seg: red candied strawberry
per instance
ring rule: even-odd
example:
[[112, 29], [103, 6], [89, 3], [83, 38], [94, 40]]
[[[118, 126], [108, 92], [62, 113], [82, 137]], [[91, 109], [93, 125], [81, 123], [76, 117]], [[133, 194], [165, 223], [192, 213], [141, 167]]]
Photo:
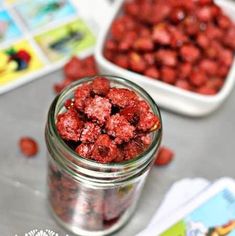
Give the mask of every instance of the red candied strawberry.
[[90, 84], [86, 83], [84, 84], [83, 84], [76, 89], [74, 93], [75, 106], [77, 110], [82, 111], [84, 111], [85, 104], [86, 98], [87, 100], [90, 96], [92, 88]]
[[115, 60], [113, 60], [116, 54], [116, 53], [112, 51], [107, 49], [108, 48], [104, 48], [103, 54], [105, 58], [109, 61], [113, 62]]
[[65, 76], [71, 78], [73, 81], [81, 78], [89, 76], [94, 76], [96, 73], [97, 75], [97, 67], [96, 69], [95, 61], [93, 56], [90, 56], [82, 60], [74, 56], [70, 60], [64, 67], [64, 72]]
[[235, 25], [233, 25], [233, 26], [229, 28], [226, 34], [226, 35], [223, 40], [223, 44], [228, 47], [234, 50], [235, 48], [235, 39], [234, 41], [235, 35]]
[[160, 77], [162, 80], [163, 81], [170, 84], [174, 84], [176, 81], [177, 80], [176, 73], [175, 69], [174, 69], [170, 67], [165, 66], [163, 67], [162, 68], [160, 72], [161, 73], [161, 77]]
[[230, 67], [233, 61], [233, 57], [234, 57], [233, 51], [228, 49], [223, 49], [225, 50], [221, 51], [220, 57], [221, 57], [220, 59], [221, 63], [223, 66]]
[[149, 20], [148, 21], [149, 23], [154, 24], [162, 22], [169, 17], [169, 15], [171, 11], [171, 7], [167, 4], [161, 1], [156, 1], [156, 3], [152, 5], [151, 3], [149, 4], [151, 9], [151, 15], [149, 16], [148, 17]]
[[170, 66], [175, 66], [177, 63], [177, 55], [175, 51], [166, 49], [161, 49], [157, 51], [155, 55], [156, 56], [156, 60], [163, 65]]
[[155, 165], [158, 166], [165, 166], [167, 165], [173, 160], [174, 156], [174, 152], [170, 149], [165, 147], [161, 147], [158, 153], [155, 161]]
[[137, 103], [135, 103], [138, 107], [140, 112], [144, 113], [149, 111], [150, 110], [150, 106], [149, 105], [146, 101], [142, 100], [138, 101]]
[[30, 157], [35, 156], [38, 152], [38, 145], [37, 143], [33, 138], [29, 137], [21, 137], [19, 141], [19, 146], [21, 151], [26, 157]]
[[170, 16], [170, 20], [174, 23], [178, 24], [179, 23], [184, 19], [186, 14], [185, 13], [185, 12], [183, 8], [176, 8], [172, 10]]
[[131, 105], [128, 106], [124, 108], [120, 111], [120, 115], [124, 116], [127, 121], [131, 124], [136, 125], [138, 123], [139, 119], [140, 109], [136, 102], [135, 104]]
[[150, 111], [149, 111], [145, 113], [140, 112], [139, 121], [137, 125], [137, 129], [145, 132], [148, 131], [159, 129], [161, 126], [161, 124], [159, 118], [154, 114]]
[[117, 50], [117, 46], [118, 46], [116, 41], [112, 39], [108, 39], [105, 44], [106, 49], [113, 51], [116, 51]]
[[145, 71], [145, 70], [147, 66], [147, 65], [144, 59], [140, 54], [133, 52], [131, 52], [129, 56], [129, 63], [130, 69], [136, 72], [141, 72]]
[[184, 19], [183, 24], [184, 29], [185, 33], [189, 36], [194, 36], [198, 34], [199, 31], [200, 33], [200, 22], [194, 17], [196, 16], [191, 15], [189, 16], [188, 17]]
[[115, 160], [114, 158], [113, 162], [118, 163], [119, 163], [125, 160], [125, 157], [122, 149], [118, 147], [117, 150]]
[[144, 135], [140, 135], [139, 138], [143, 144], [144, 146], [144, 148], [150, 147], [149, 146], [152, 142], [152, 138], [151, 134], [142, 134]]
[[222, 68], [221, 66], [219, 70], [217, 70], [217, 76], [223, 79], [225, 79], [225, 78], [227, 75], [229, 71], [230, 67], [224, 66], [222, 66]]
[[189, 62], [193, 63], [194, 62], [199, 59], [200, 55], [200, 50], [198, 48], [191, 44], [187, 45], [184, 45], [180, 50], [180, 54], [183, 60]]
[[86, 102], [84, 111], [87, 116], [94, 121], [95, 121], [101, 125], [103, 125], [109, 117], [111, 113], [111, 104], [107, 98], [104, 98], [96, 95], [95, 97]]
[[125, 2], [123, 6], [125, 13], [130, 15], [133, 16], [138, 16], [139, 11], [140, 9], [140, 5], [133, 1], [131, 2]]
[[144, 150], [144, 146], [141, 140], [139, 139], [134, 139], [136, 140], [132, 140], [124, 145], [123, 152], [125, 159], [126, 160], [130, 160], [140, 155]]
[[16, 54], [18, 58], [19, 58], [27, 63], [29, 63], [31, 59], [31, 55], [25, 50], [21, 49], [16, 53], [18, 54]]
[[199, 88], [195, 91], [198, 93], [204, 95], [215, 95], [217, 92], [215, 88], [212, 88], [207, 86], [203, 86]]
[[169, 26], [168, 30], [169, 30], [171, 37], [171, 41], [170, 43], [171, 47], [175, 48], [176, 47], [180, 47], [185, 43], [189, 41], [188, 37], [182, 29], [178, 27], [170, 26]]
[[93, 149], [91, 158], [101, 163], [107, 163], [111, 162], [119, 155], [119, 151], [117, 147], [110, 138], [107, 134], [101, 134], [96, 141], [94, 145], [94, 149]]
[[147, 38], [151, 38], [152, 33], [151, 30], [152, 29], [147, 28], [144, 26], [139, 26], [137, 30], [138, 34], [136, 38], [138, 39], [138, 37], [146, 39]]
[[154, 44], [151, 38], [147, 37], [140, 37], [135, 41], [133, 43], [133, 48], [138, 51], [152, 51], [154, 48]]
[[132, 18], [123, 15], [113, 21], [111, 28], [111, 32], [112, 36], [115, 40], [122, 40], [123, 35], [129, 30], [133, 30], [135, 26], [135, 22]]
[[224, 36], [223, 30], [222, 30], [218, 27], [214, 25], [211, 24], [207, 26], [205, 33], [207, 37], [211, 40], [216, 40], [214, 39], [219, 40], [217, 41], [223, 40], [223, 34]]
[[205, 86], [208, 87], [215, 89], [217, 91], [219, 91], [222, 87], [224, 83], [224, 80], [220, 78], [216, 77], [213, 78], [209, 79], [211, 80], [208, 80]]
[[82, 60], [82, 64], [83, 68], [84, 68], [82, 77], [93, 76], [94, 76], [99, 73], [98, 72], [96, 65], [95, 59], [93, 55], [87, 57]]
[[108, 94], [107, 93], [107, 98], [110, 99], [112, 104], [120, 107], [123, 108], [127, 106], [132, 104], [134, 101], [138, 100], [138, 97], [135, 92], [125, 88], [111, 88]]
[[155, 63], [155, 54], [153, 53], [145, 53], [143, 57], [143, 58], [145, 61], [149, 66], [153, 66]]
[[110, 85], [110, 81], [104, 77], [96, 77], [92, 82], [91, 84], [92, 90], [93, 93], [98, 95], [103, 96], [107, 95], [108, 91], [109, 93]]
[[192, 71], [192, 67], [191, 63], [186, 62], [179, 65], [179, 74], [180, 78], [183, 78], [184, 79], [190, 76]]
[[142, 101], [136, 101], [122, 109], [120, 112], [120, 115], [124, 116], [127, 120], [129, 122], [134, 125], [138, 124], [140, 113], [145, 113], [149, 111], [150, 109], [149, 105], [145, 101], [141, 100]]
[[196, 41], [199, 46], [204, 49], [208, 47], [210, 43], [210, 40], [205, 33], [199, 33], [196, 39]]
[[[205, 53], [208, 58], [213, 59], [217, 59], [221, 57], [220, 55], [224, 48], [223, 47], [218, 41], [214, 40], [215, 41], [211, 41], [209, 45], [205, 50]], [[226, 41], [226, 39], [223, 40]]]
[[128, 57], [124, 54], [115, 54], [115, 56], [113, 58], [113, 62], [117, 65], [123, 68], [128, 69], [129, 65], [129, 61]]
[[202, 59], [199, 65], [200, 70], [204, 71], [207, 75], [212, 76], [216, 75], [217, 73], [218, 67], [218, 63], [215, 62], [215, 61], [208, 59]]
[[207, 77], [203, 71], [194, 71], [190, 77], [189, 76], [189, 80], [193, 86], [200, 87], [204, 85], [207, 81], [208, 78]]
[[82, 141], [84, 143], [88, 143], [95, 142], [95, 141], [100, 134], [101, 132], [101, 128], [97, 125], [91, 122], [86, 122], [84, 125], [84, 126], [81, 133], [80, 141]]
[[61, 137], [66, 140], [79, 141], [81, 132], [82, 129], [84, 124], [83, 121], [80, 120], [77, 113], [74, 109], [70, 109], [64, 113], [58, 115], [56, 124], [57, 130]]
[[107, 133], [111, 136], [115, 138], [115, 143], [120, 144], [123, 142], [127, 142], [132, 138], [134, 137], [134, 133], [135, 127], [130, 124], [126, 119], [125, 117], [119, 114], [117, 114], [112, 116], [107, 120], [106, 127]]
[[136, 40], [138, 36], [136, 32], [134, 31], [129, 31], [127, 32], [126, 32], [122, 39], [118, 44], [118, 50], [122, 52], [125, 52], [131, 49], [134, 41]]
[[175, 86], [179, 88], [183, 88], [182, 89], [190, 91], [191, 90], [191, 86], [189, 82], [186, 80], [185, 80], [180, 79], [176, 81]]
[[64, 72], [65, 76], [75, 79], [77, 79], [81, 76], [80, 72], [81, 66], [82, 68], [82, 63], [80, 59], [74, 56], [75, 57], [72, 57], [68, 63], [64, 66]]
[[205, 22], [211, 22], [213, 19], [213, 11], [211, 7], [209, 6], [203, 6], [205, 7], [201, 7], [197, 9], [196, 14], [197, 17], [200, 21]]
[[221, 15], [215, 19], [217, 20], [217, 21], [220, 28], [227, 30], [228, 29], [232, 26], [232, 21], [225, 15]]
[[168, 30], [167, 29], [166, 25], [162, 23], [163, 24], [159, 24], [155, 26], [154, 26], [153, 30], [153, 34], [152, 37], [155, 42], [160, 44], [163, 45], [169, 45], [171, 42], [171, 36]]
[[160, 78], [160, 74], [158, 70], [155, 66], [153, 66], [148, 68], [147, 68], [144, 73], [144, 75], [145, 75], [151, 78], [158, 79]]
[[85, 144], [83, 143], [79, 145], [75, 150], [80, 156], [86, 158], [90, 158], [93, 150], [94, 144]]

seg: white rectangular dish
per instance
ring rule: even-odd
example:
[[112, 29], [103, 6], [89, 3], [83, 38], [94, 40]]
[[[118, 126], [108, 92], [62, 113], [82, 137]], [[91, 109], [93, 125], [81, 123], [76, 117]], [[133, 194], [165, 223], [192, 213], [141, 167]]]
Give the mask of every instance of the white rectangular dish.
[[[130, 80], [138, 84], [148, 91], [153, 98], [159, 106], [173, 111], [179, 113], [186, 115], [197, 117], [206, 115], [216, 110], [225, 100], [229, 95], [233, 88], [235, 81], [235, 60], [234, 60], [228, 75], [222, 89], [215, 95], [211, 96], [202, 95], [187, 91], [162, 82], [160, 81], [154, 80], [143, 75], [133, 72], [127, 70], [120, 67], [109, 61], [104, 57], [103, 52], [105, 42], [109, 35], [110, 28], [113, 21], [120, 13], [122, 5], [125, 0], [117, 0], [113, 6], [113, 11], [106, 25], [104, 25], [102, 30], [100, 33], [97, 44], [95, 50], [95, 57], [99, 67], [102, 73], [116, 75]], [[215, 1], [234, 22], [235, 20], [235, 2], [227, 0], [219, 0]]]

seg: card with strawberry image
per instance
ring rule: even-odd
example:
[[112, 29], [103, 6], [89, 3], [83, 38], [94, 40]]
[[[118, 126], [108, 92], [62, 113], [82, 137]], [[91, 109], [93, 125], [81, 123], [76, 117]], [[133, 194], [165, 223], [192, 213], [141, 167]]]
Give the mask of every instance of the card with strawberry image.
[[48, 58], [52, 62], [60, 60], [75, 54], [81, 53], [94, 47], [96, 39], [93, 33], [88, 25], [84, 21], [80, 19], [75, 20], [70, 22], [64, 25], [58, 27], [54, 29], [38, 35], [35, 37], [35, 41], [37, 42]]
[[30, 44], [30, 43], [25, 40], [24, 40], [7, 47], [9, 48], [1, 49], [0, 52], [0, 87], [10, 83], [16, 82], [18, 80], [27, 78], [26, 75], [32, 72], [34, 72], [38, 70], [43, 67], [43, 63], [42, 63], [34, 49]]
[[4, 10], [0, 10], [0, 43], [4, 42], [9, 40], [16, 39], [22, 36], [22, 34], [19, 28], [13, 19], [8, 12], [9, 11]]

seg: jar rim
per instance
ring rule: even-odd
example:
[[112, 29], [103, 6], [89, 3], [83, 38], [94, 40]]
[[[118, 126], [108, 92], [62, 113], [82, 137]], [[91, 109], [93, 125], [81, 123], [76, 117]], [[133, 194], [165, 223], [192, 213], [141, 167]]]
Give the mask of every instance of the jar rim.
[[[138, 85], [127, 79], [118, 76], [108, 75], [98, 75], [87, 77], [85, 77], [74, 82], [63, 90], [60, 94], [58, 94], [51, 104], [48, 115], [48, 121], [51, 128], [50, 130], [57, 139], [59, 145], [75, 159], [85, 165], [88, 165], [94, 168], [98, 168], [102, 167], [103, 169], [107, 169], [112, 168], [119, 169], [127, 168], [135, 163], [142, 162], [147, 153], [154, 149], [157, 143], [161, 140], [162, 134], [162, 120], [160, 110], [158, 106], [151, 96], [142, 88]], [[92, 81], [96, 77], [100, 76], [105, 77], [112, 82], [117, 82], [125, 86], [129, 87], [140, 95], [139, 93], [143, 94], [145, 98], [142, 99], [147, 99], [147, 101], [155, 115], [157, 115], [159, 118], [161, 126], [157, 131], [153, 131], [153, 138], [151, 144], [146, 150], [139, 155], [134, 158], [130, 160], [114, 163], [115, 162], [107, 163], [100, 163], [94, 160], [88, 159], [78, 155], [75, 151], [66, 144], [59, 134], [56, 127], [56, 122], [55, 122], [60, 102], [73, 90], [74, 90], [80, 85], [84, 83]]]

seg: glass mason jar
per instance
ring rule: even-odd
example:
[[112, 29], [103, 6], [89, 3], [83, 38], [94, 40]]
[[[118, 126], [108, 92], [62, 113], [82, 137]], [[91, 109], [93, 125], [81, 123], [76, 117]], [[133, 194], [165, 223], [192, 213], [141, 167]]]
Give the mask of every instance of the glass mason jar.
[[[50, 207], [55, 218], [63, 227], [76, 234], [94, 236], [110, 234], [119, 229], [125, 224], [133, 213], [136, 205], [141, 193], [143, 185], [147, 177], [155, 156], [160, 144], [162, 135], [162, 129], [151, 132], [152, 141], [148, 149], [134, 159], [118, 163], [103, 164], [90, 160], [81, 157], [66, 144], [59, 135], [55, 125], [57, 115], [65, 111], [64, 106], [64, 102], [68, 99], [73, 97], [73, 94], [77, 87], [84, 83], [92, 80], [94, 78], [84, 78], [74, 83], [57, 96], [50, 107], [45, 133], [45, 137], [49, 155], [48, 162], [48, 194]], [[161, 119], [160, 112], [157, 106], [153, 100], [142, 88], [131, 82], [125, 79], [112, 76], [106, 76], [111, 82], [111, 86], [127, 88], [136, 92], [140, 97], [148, 102], [153, 112]]]

